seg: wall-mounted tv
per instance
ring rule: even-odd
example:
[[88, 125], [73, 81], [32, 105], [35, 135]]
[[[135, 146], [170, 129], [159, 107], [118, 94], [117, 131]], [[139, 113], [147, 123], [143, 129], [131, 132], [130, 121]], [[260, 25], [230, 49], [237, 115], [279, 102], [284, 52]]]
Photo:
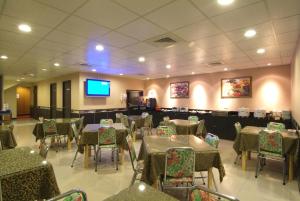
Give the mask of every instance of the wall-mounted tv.
[[87, 79], [86, 81], [85, 92], [86, 96], [97, 97], [103, 97], [110, 96], [110, 81], [106, 80], [91, 79]]

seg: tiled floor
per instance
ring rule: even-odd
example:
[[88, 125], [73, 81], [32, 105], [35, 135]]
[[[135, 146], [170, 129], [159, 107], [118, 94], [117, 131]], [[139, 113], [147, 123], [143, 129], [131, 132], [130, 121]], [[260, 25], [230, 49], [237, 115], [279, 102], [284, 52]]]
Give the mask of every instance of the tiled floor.
[[[120, 191], [128, 186], [133, 173], [128, 153], [126, 153], [124, 164], [119, 167], [119, 171], [115, 171], [114, 165], [110, 160], [110, 151], [103, 154], [103, 161], [100, 165], [97, 173], [95, 173], [93, 164], [87, 169], [83, 168], [83, 155], [79, 155], [73, 169], [70, 167], [75, 151], [75, 145], [72, 150], [62, 149], [57, 153], [51, 149], [48, 155], [48, 160], [53, 164], [55, 173], [60, 190], [63, 192], [73, 188], [79, 188], [86, 191], [90, 201], [100, 201]], [[242, 201], [296, 201], [300, 200], [300, 196], [296, 180], [283, 186], [282, 184], [281, 163], [272, 162], [268, 162], [266, 166], [259, 177], [256, 180], [254, 176], [255, 166], [255, 156], [248, 163], [248, 172], [242, 171], [240, 165], [234, 165], [235, 153], [232, 148], [232, 141], [221, 140], [219, 148], [225, 168], [226, 175], [222, 183], [218, 183], [219, 190], [220, 192], [235, 196]], [[38, 150], [38, 144], [32, 134], [34, 126], [34, 122], [30, 120], [20, 120], [15, 123], [15, 135], [19, 146], [29, 146]], [[135, 149], [139, 151], [140, 141], [137, 141]], [[218, 178], [218, 172], [214, 171], [215, 177]], [[93, 160], [91, 157], [91, 164]]]

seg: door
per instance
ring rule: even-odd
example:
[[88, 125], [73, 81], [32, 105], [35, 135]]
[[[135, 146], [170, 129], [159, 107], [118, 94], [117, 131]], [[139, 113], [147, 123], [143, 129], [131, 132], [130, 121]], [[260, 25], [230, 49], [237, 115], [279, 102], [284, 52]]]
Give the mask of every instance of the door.
[[62, 94], [63, 100], [63, 117], [66, 118], [70, 118], [71, 116], [71, 80], [66, 80], [68, 81], [63, 81], [63, 89], [62, 93], [64, 94]]
[[31, 92], [30, 88], [24, 87], [17, 87], [17, 115], [19, 116], [30, 115], [31, 95]]
[[52, 83], [51, 85], [50, 83], [50, 118], [56, 118], [56, 114], [57, 102], [57, 92], [56, 94], [57, 89], [57, 85], [56, 83]]

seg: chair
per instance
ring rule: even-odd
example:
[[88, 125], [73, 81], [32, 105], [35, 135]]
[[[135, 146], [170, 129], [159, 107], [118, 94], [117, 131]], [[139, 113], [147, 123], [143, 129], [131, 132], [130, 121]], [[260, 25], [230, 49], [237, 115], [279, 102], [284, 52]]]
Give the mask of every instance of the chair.
[[131, 136], [134, 142], [135, 142], [136, 138], [136, 129], [137, 131], [135, 121], [132, 121], [129, 130], [128, 128], [128, 132]]
[[287, 169], [287, 159], [283, 152], [283, 148], [282, 141], [283, 143], [283, 138], [280, 132], [277, 131], [263, 130], [259, 132], [259, 143], [257, 161], [255, 177], [256, 178], [258, 177], [259, 169], [262, 170], [262, 169], [264, 165], [263, 161], [267, 159], [279, 161], [283, 161], [283, 185], [285, 185]]
[[176, 129], [173, 128], [175, 127], [167, 126], [158, 126], [156, 130], [157, 135], [160, 136], [167, 136], [176, 135]]
[[121, 123], [121, 118], [123, 115], [123, 113], [117, 113], [115, 114], [116, 118], [116, 123]]
[[101, 119], [100, 121], [100, 125], [105, 126], [109, 126], [113, 124], [113, 120], [111, 119]]
[[267, 129], [272, 130], [278, 131], [280, 132], [284, 130], [285, 130], [285, 124], [276, 122], [269, 122], [267, 125]]
[[129, 126], [129, 122], [128, 117], [127, 115], [122, 115], [120, 119], [121, 123], [123, 123], [126, 128], [130, 127]]
[[207, 133], [205, 125], [205, 120], [201, 120], [200, 119], [199, 124], [196, 131], [196, 136], [200, 137], [205, 138], [205, 137]]
[[[56, 122], [54, 119], [44, 119], [42, 126], [43, 128], [44, 133], [44, 137], [41, 142], [41, 143], [45, 142], [47, 138], [52, 138], [57, 139], [58, 142], [58, 139], [60, 144], [60, 141], [59, 136], [60, 136], [57, 131]], [[56, 143], [56, 152], [58, 152], [58, 143]]]
[[142, 174], [144, 167], [144, 161], [142, 160], [137, 160], [137, 158], [135, 150], [132, 139], [130, 135], [129, 134], [126, 138], [128, 146], [129, 153], [134, 174], [131, 180], [131, 185], [133, 185], [136, 179], [138, 174]]
[[[163, 189], [172, 188], [181, 188], [188, 189], [190, 188], [189, 184], [194, 185], [194, 181], [195, 161], [195, 153], [193, 149], [189, 147], [173, 147], [175, 148], [170, 148], [166, 151], [165, 162], [165, 171], [162, 179], [161, 180], [161, 187], [163, 192], [165, 190]], [[186, 186], [179, 186], [179, 184], [186, 184]], [[187, 190], [187, 194], [188, 196], [188, 192]]]
[[194, 122], [198, 122], [199, 118], [196, 116], [189, 116], [188, 119], [188, 121]]
[[148, 112], [142, 112], [141, 116], [143, 117], [141, 118], [145, 118], [150, 114]]
[[191, 188], [190, 191], [189, 201], [239, 201], [237, 198], [223, 194], [219, 193], [215, 191], [210, 190], [210, 189], [203, 186], [195, 186]]
[[152, 133], [153, 122], [152, 121], [152, 115], [149, 115], [145, 117], [144, 125], [141, 129], [142, 136], [146, 135], [144, 134], [146, 133], [147, 135], [151, 135]]
[[240, 134], [242, 127], [240, 123], [238, 122], [237, 121], [234, 125], [236, 134], [233, 146], [233, 148], [236, 152], [237, 154], [234, 164], [237, 164], [238, 159], [242, 157], [241, 156], [242, 152], [239, 150], [240, 140]]
[[45, 201], [88, 201], [86, 193], [83, 191], [82, 190], [74, 189], [75, 190], [71, 190], [55, 197], [51, 198]]
[[85, 117], [83, 115], [81, 118], [80, 116], [79, 123], [79, 127], [78, 128], [80, 134], [83, 129], [84, 125], [84, 121]]
[[170, 117], [169, 116], [165, 116], [164, 118], [163, 116], [163, 121], [166, 122], [170, 121]]
[[39, 154], [42, 158], [46, 159], [47, 157], [47, 156], [49, 149], [49, 145], [46, 144], [46, 142], [42, 142], [40, 145], [40, 149]]
[[100, 127], [98, 131], [98, 148], [96, 154], [96, 164], [95, 171], [97, 171], [98, 159], [99, 151], [100, 153], [100, 161], [101, 159], [101, 149], [104, 148], [108, 148], [112, 149], [112, 159], [114, 159], [113, 154], [114, 152], [116, 156], [115, 165], [116, 163], [116, 170], [118, 170], [118, 147], [116, 143], [116, 132], [115, 128], [109, 127]]

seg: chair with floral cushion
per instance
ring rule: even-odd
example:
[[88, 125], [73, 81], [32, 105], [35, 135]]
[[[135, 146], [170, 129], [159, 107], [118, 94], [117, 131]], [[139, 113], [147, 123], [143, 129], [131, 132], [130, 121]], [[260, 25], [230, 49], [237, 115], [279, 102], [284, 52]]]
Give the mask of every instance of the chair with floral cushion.
[[55, 197], [51, 198], [45, 201], [88, 201], [86, 193], [84, 191], [76, 189], [72, 190], [71, 190], [61, 194]]
[[[194, 185], [194, 181], [195, 159], [195, 153], [193, 149], [189, 147], [173, 147], [175, 148], [170, 148], [166, 151], [165, 162], [165, 170], [161, 180], [161, 188], [163, 192], [164, 190], [165, 189], [175, 188], [187, 189], [187, 190], [192, 186]], [[183, 185], [186, 184], [185, 186]]]
[[135, 150], [132, 138], [129, 134], [126, 138], [128, 146], [129, 153], [134, 174], [131, 180], [131, 185], [133, 185], [139, 174], [141, 175], [143, 171], [144, 167], [144, 161], [142, 160], [137, 160], [137, 156]]
[[241, 156], [242, 152], [239, 150], [240, 140], [240, 134], [242, 127], [240, 123], [238, 122], [237, 121], [234, 125], [236, 134], [233, 146], [233, 148], [237, 154], [237, 156], [236, 156], [234, 164], [237, 164], [237, 162]]
[[205, 138], [205, 142], [214, 147], [214, 148], [218, 148], [218, 146], [220, 141], [218, 136], [211, 133], [207, 133], [207, 134]]
[[163, 121], [166, 122], [170, 121], [170, 117], [169, 116], [165, 116], [164, 118], [163, 116]]
[[121, 120], [121, 124], [122, 122], [127, 129], [129, 127], [129, 123], [128, 116], [127, 115], [122, 115], [120, 119]]
[[167, 136], [176, 135], [176, 129], [173, 128], [175, 127], [169, 126], [158, 126], [156, 130], [156, 134], [159, 136]]
[[189, 116], [188, 119], [188, 121], [194, 122], [198, 122], [199, 120], [200, 119], [196, 116]]
[[259, 134], [259, 141], [258, 152], [256, 170], [255, 178], [257, 178], [260, 169], [261, 171], [264, 165], [264, 160], [269, 159], [283, 162], [283, 185], [285, 185], [286, 181], [287, 159], [286, 155], [283, 152], [283, 146], [282, 141], [283, 143], [283, 138], [281, 133], [277, 131], [266, 130], [262, 130]]
[[219, 193], [215, 191], [210, 190], [210, 189], [203, 186], [194, 186], [194, 187], [190, 189], [190, 192], [189, 201], [239, 201], [238, 199], [232, 196], [227, 195]]
[[134, 142], [135, 142], [136, 138], [136, 130], [137, 130], [135, 121], [132, 121], [129, 129], [127, 129], [129, 134], [130, 134]]
[[[55, 142], [55, 138], [60, 144], [61, 141], [60, 136], [57, 131], [56, 123], [55, 119], [44, 119], [43, 122], [42, 126], [43, 128], [44, 136], [41, 142], [41, 143], [45, 142], [47, 138], [53, 138]], [[58, 152], [58, 143], [56, 143], [56, 152]]]
[[111, 119], [101, 119], [100, 121], [100, 125], [105, 126], [109, 126], [113, 124], [113, 120]]
[[284, 130], [285, 130], [285, 124], [276, 122], [269, 122], [267, 125], [267, 129], [272, 130], [278, 131], [280, 132]]
[[205, 120], [201, 120], [200, 119], [199, 124], [196, 131], [196, 136], [200, 137], [205, 138], [205, 137], [207, 133], [207, 131], [205, 125]]
[[[118, 147], [116, 141], [116, 132], [115, 128], [109, 127], [100, 127], [98, 131], [98, 148], [96, 154], [96, 164], [95, 171], [97, 171], [98, 161], [98, 156], [100, 151], [100, 158], [99, 158], [101, 161], [101, 149], [106, 148], [112, 149], [112, 160], [114, 160], [116, 165], [116, 170], [118, 170]], [[114, 153], [116, 157], [115, 161], [114, 159]]]
[[147, 135], [151, 135], [152, 133], [153, 122], [152, 121], [152, 115], [147, 115], [145, 118], [144, 122], [144, 126], [141, 128], [141, 132], [142, 136], [145, 136], [145, 134]]

